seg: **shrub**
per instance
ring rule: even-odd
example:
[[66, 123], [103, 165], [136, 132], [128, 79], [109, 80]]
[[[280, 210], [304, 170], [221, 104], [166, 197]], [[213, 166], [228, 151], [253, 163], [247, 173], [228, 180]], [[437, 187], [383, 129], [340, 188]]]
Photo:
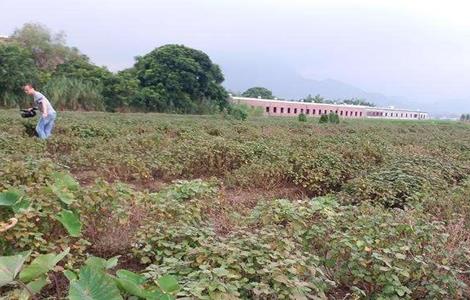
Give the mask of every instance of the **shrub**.
[[248, 115], [248, 106], [247, 106], [243, 104], [241, 105], [230, 105], [227, 110], [228, 115], [236, 120], [240, 120], [243, 121], [247, 119]]
[[301, 122], [307, 122], [307, 116], [303, 113], [302, 113], [298, 115], [298, 121]]
[[328, 115], [328, 119], [329, 123], [335, 124], [339, 124], [340, 120], [338, 114], [336, 113], [330, 112]]
[[327, 123], [328, 123], [329, 119], [328, 120], [328, 115], [322, 114], [320, 117], [319, 122], [320, 124]]

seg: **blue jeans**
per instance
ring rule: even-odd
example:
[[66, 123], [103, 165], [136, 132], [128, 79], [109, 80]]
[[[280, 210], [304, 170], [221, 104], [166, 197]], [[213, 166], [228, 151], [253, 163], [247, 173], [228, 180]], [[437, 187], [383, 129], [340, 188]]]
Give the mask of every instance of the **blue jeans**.
[[36, 127], [36, 131], [40, 139], [46, 139], [51, 135], [54, 125], [56, 117], [56, 112], [49, 114], [46, 118], [42, 117], [42, 115]]

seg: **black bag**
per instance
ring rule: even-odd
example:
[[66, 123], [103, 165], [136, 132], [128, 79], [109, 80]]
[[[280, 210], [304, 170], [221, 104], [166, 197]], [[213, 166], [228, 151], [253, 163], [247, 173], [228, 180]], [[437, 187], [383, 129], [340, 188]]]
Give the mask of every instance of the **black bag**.
[[25, 109], [21, 110], [21, 117], [24, 118], [31, 118], [36, 116], [36, 110], [38, 109], [34, 108], [31, 110]]

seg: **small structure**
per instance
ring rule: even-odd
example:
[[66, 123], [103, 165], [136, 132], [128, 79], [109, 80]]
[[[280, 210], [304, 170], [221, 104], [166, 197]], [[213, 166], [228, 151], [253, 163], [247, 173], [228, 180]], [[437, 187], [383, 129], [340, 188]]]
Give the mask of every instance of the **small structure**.
[[239, 97], [230, 96], [231, 103], [244, 104], [253, 107], [261, 107], [265, 115], [272, 116], [295, 116], [302, 113], [308, 116], [320, 116], [324, 114], [335, 113], [344, 118], [368, 118], [416, 120], [422, 120], [430, 118], [428, 113], [417, 110], [399, 109], [391, 107], [387, 108], [365, 106], [359, 105], [335, 104], [317, 103], [290, 101], [266, 99]]

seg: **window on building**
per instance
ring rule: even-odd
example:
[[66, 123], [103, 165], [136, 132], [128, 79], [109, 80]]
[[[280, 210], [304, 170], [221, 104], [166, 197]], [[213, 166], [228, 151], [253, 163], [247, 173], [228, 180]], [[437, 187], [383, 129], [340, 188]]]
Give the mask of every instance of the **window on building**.
[[[321, 109], [319, 109], [318, 112], [319, 115], [321, 115]], [[315, 111], [314, 109], [314, 113], [315, 115]]]
[[291, 108], [289, 108], [291, 107], [287, 108], [287, 113], [290, 114], [291, 112]]
[[348, 111], [346, 111], [345, 114], [345, 116], [348, 116]]
[[284, 108], [282, 106], [280, 109], [280, 113], [284, 113]]
[[269, 113], [270, 111], [270, 107], [267, 106], [266, 108], [266, 112]]
[[358, 116], [358, 112], [356, 110], [355, 114], [356, 118]]
[[306, 109], [306, 114], [309, 115], [310, 113], [310, 109]]
[[340, 116], [343, 116], [343, 111], [340, 111]]
[[302, 114], [304, 111], [303, 107], [300, 111]]
[[362, 112], [360, 112], [359, 115], [360, 116], [362, 117]]
[[415, 113], [414, 118], [417, 118], [418, 115], [416, 114]]
[[273, 112], [276, 113], [277, 111], [277, 107], [273, 107]]
[[294, 108], [294, 114], [297, 114], [297, 108]]

